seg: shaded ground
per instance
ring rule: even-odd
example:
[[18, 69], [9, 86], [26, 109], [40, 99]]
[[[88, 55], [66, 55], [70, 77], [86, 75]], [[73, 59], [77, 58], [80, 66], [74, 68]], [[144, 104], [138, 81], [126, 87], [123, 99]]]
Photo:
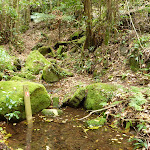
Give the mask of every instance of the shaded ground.
[[32, 134], [32, 141], [31, 143], [27, 143], [30, 137], [29, 132], [27, 135], [27, 127], [25, 121], [22, 122], [15, 125], [10, 124], [6, 125], [7, 127], [7, 132], [8, 132], [13, 135], [12, 136], [8, 141], [10, 146], [14, 149], [20, 148], [25, 149], [26, 145], [30, 145], [31, 149], [32, 150], [44, 150], [42, 149], [51, 150], [130, 150], [132, 149], [131, 144], [132, 143], [127, 142], [129, 135], [113, 130], [109, 127], [105, 126], [102, 128], [97, 129], [93, 130], [85, 130], [87, 129], [84, 122], [80, 121], [76, 119], [86, 115], [85, 111], [81, 109], [75, 109], [67, 107], [64, 109], [64, 113], [62, 116], [55, 118], [45, 118], [40, 114], [36, 115], [34, 119], [34, 122]]

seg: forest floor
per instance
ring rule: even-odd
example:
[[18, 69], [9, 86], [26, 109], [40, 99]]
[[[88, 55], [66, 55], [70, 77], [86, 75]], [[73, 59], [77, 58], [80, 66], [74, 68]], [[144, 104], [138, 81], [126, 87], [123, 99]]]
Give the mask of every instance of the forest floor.
[[[93, 74], [88, 74], [86, 70], [82, 69], [80, 73], [78, 73], [74, 70], [74, 66], [77, 62], [73, 60], [74, 63], [72, 63], [72, 56], [66, 60], [61, 60], [59, 59], [57, 60], [60, 65], [70, 70], [74, 73], [74, 77], [68, 77], [63, 79], [58, 82], [52, 84], [48, 84], [43, 81], [41, 83], [46, 87], [53, 87], [48, 92], [60, 98], [60, 101], [63, 100], [64, 96], [71, 93], [73, 94], [78, 87], [83, 87], [95, 82], [114, 83], [122, 84], [126, 86], [132, 86], [130, 85], [139, 86], [143, 86], [150, 87], [150, 81], [143, 73], [139, 72], [136, 73], [131, 71], [129, 67], [124, 65], [124, 61], [125, 57], [120, 55], [118, 51], [118, 47], [117, 43], [112, 45], [106, 46], [105, 45], [101, 48], [105, 49], [103, 50], [108, 49], [112, 50], [112, 55], [108, 57], [110, 57], [112, 62], [108, 69], [107, 73], [100, 77], [95, 79], [93, 78]], [[36, 24], [32, 22], [30, 25], [30, 29], [25, 32], [25, 33], [21, 35], [20, 39], [22, 39], [23, 43], [23, 51], [19, 50], [19, 52], [13, 51], [12, 50], [12, 54], [19, 58], [24, 62], [31, 51], [32, 48], [39, 43], [41, 43], [45, 40], [42, 34], [44, 33], [48, 35], [48, 40], [44, 42], [48, 45], [49, 44], [52, 46], [57, 42], [59, 38], [58, 33], [59, 35], [59, 32], [57, 28], [54, 30], [49, 30], [46, 28], [44, 28], [45, 23], [42, 23]], [[61, 32], [61, 39], [58, 41], [66, 41], [69, 37], [75, 30], [74, 28], [72, 31], [65, 29]], [[94, 59], [94, 56], [91, 54], [89, 54], [90, 59]], [[8, 50], [10, 45], [6, 45], [6, 47]], [[76, 58], [80, 58], [80, 54], [79, 56], [76, 56]], [[99, 64], [102, 65], [104, 64]]]

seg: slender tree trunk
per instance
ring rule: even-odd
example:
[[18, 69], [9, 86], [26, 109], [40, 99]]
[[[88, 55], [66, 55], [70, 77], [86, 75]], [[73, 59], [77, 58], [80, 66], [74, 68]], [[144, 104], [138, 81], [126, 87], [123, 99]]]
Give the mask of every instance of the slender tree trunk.
[[28, 0], [28, 4], [26, 9], [25, 10], [25, 25], [28, 26], [29, 26], [30, 20], [30, 4], [29, 6], [30, 0]]
[[20, 18], [19, 13], [19, 0], [17, 0], [16, 3], [16, 7], [17, 17], [15, 23], [15, 28], [17, 33], [20, 31], [18, 30], [19, 28], [19, 23], [20, 21], [19, 16]]
[[91, 7], [92, 9], [91, 4], [91, 0], [84, 0], [84, 11], [86, 19], [86, 40], [84, 45], [84, 49], [90, 49], [91, 46], [93, 46], [92, 37], [92, 16], [91, 15], [92, 11]]
[[49, 0], [49, 2], [50, 12], [52, 12], [52, 0]]

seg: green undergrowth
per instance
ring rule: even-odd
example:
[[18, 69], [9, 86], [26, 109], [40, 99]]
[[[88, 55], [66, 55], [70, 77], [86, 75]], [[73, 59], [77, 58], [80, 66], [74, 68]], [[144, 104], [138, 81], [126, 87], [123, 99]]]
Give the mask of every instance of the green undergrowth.
[[3, 71], [4, 69], [13, 70], [14, 68], [13, 64], [12, 66], [13, 60], [12, 62], [13, 58], [13, 57], [10, 56], [6, 51], [3, 46], [0, 46], [0, 57], [1, 55], [0, 60], [0, 71]]

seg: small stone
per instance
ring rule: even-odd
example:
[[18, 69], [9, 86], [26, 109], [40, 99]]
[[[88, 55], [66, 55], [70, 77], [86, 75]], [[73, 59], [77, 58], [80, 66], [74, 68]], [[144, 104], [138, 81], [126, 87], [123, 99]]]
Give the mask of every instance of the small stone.
[[51, 116], [55, 117], [60, 115], [64, 112], [62, 110], [56, 109], [43, 109], [42, 112], [45, 116]]

